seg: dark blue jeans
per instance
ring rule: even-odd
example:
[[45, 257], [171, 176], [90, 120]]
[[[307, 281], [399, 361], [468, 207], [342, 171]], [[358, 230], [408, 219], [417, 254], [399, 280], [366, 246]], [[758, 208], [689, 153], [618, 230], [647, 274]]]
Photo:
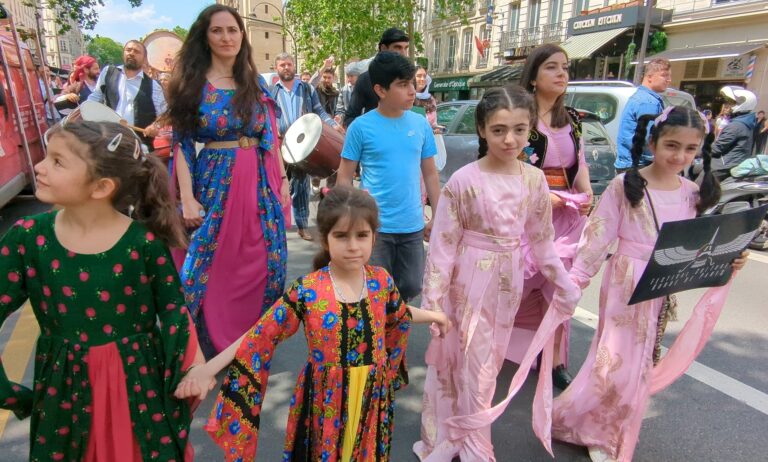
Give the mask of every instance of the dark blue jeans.
[[391, 274], [403, 300], [407, 301], [420, 295], [424, 273], [425, 255], [423, 237], [425, 233], [421, 230], [416, 232], [399, 234], [391, 233], [379, 233], [373, 251], [370, 261], [371, 265], [383, 267]]

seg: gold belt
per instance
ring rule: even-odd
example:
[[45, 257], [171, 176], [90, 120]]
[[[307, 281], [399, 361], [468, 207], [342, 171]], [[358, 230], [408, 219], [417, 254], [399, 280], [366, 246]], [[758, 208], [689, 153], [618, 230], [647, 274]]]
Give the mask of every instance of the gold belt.
[[241, 148], [246, 149], [259, 144], [257, 138], [245, 137], [240, 137], [239, 140], [225, 141], [211, 141], [205, 144], [205, 148], [212, 149]]

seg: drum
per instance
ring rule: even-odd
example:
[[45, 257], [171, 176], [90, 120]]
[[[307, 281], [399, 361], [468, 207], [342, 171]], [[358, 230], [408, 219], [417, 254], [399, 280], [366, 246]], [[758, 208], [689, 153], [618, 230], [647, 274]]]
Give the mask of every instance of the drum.
[[[102, 122], [110, 122], [123, 124], [134, 131], [142, 131], [138, 127], [134, 127], [126, 124], [119, 114], [107, 106], [93, 101], [86, 100], [73, 110], [57, 124], [64, 126], [69, 123], [81, 121]], [[52, 129], [48, 129], [44, 135], [44, 141], [47, 146], [48, 140], [48, 135]]]
[[175, 34], [169, 31], [156, 31], [149, 34], [143, 41], [147, 51], [147, 63], [158, 72], [172, 72], [178, 54], [183, 44], [183, 40]]
[[344, 140], [344, 136], [328, 125], [323, 123], [318, 115], [311, 113], [298, 118], [289, 128], [282, 139], [281, 154], [284, 161], [313, 176], [324, 178], [332, 175], [339, 167]]

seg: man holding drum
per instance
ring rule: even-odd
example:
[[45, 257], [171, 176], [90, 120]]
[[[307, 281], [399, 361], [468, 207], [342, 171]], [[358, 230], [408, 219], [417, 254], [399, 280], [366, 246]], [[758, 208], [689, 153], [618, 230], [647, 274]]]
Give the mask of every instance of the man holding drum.
[[152, 140], [157, 134], [160, 127], [155, 122], [158, 116], [166, 111], [167, 106], [163, 91], [159, 83], [143, 72], [146, 59], [146, 48], [142, 43], [136, 40], [130, 40], [124, 45], [123, 56], [124, 65], [120, 66], [107, 66], [100, 74], [94, 90], [88, 97], [88, 101], [105, 104], [118, 113], [128, 126], [137, 130], [143, 141], [147, 146], [152, 146]]
[[[282, 112], [282, 117], [278, 118], [279, 126], [279, 133], [281, 140], [292, 123], [309, 112], [319, 115], [322, 121], [338, 131], [343, 133], [343, 128], [333, 120], [323, 108], [316, 92], [311, 85], [295, 78], [295, 64], [294, 59], [289, 53], [281, 53], [276, 57], [275, 64], [278, 74], [279, 80], [270, 90]], [[292, 167], [291, 172], [290, 188], [294, 217], [299, 235], [303, 240], [311, 241], [312, 237], [308, 230], [310, 187], [309, 174]]]

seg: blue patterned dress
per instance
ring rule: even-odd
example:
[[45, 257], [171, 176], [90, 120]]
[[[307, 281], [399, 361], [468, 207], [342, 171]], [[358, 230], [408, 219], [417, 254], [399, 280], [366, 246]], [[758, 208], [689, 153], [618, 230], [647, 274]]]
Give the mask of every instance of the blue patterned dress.
[[[205, 211], [204, 223], [192, 233], [188, 250], [181, 271], [181, 278], [189, 308], [198, 327], [202, 345], [208, 343], [219, 351], [238, 339], [282, 293], [285, 281], [287, 254], [284, 217], [279, 200], [279, 191], [275, 191], [268, 181], [268, 163], [280, 160], [274, 158], [274, 137], [269, 112], [263, 103], [254, 108], [251, 122], [246, 125], [237, 117], [231, 102], [235, 90], [221, 90], [206, 82], [200, 104], [198, 128], [193, 136], [183, 136], [176, 139], [189, 167], [194, 195]], [[195, 156], [195, 142], [236, 141], [242, 136], [257, 138], [258, 145], [248, 148], [204, 148]]]

